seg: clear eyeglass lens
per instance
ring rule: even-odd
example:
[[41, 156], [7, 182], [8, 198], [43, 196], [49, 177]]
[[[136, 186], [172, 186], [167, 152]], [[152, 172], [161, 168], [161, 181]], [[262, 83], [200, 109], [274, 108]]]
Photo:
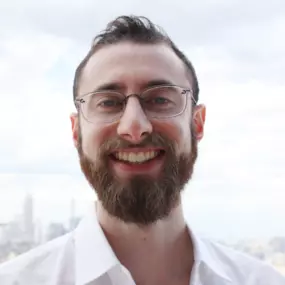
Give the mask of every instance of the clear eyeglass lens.
[[[175, 86], [164, 86], [162, 87], [154, 87], [146, 90], [139, 96], [140, 102], [145, 113], [148, 117], [163, 118], [174, 116], [182, 112], [185, 107], [187, 99], [185, 95], [186, 89]], [[127, 101], [124, 95], [116, 92], [108, 91], [98, 92], [86, 96], [81, 106], [84, 117], [90, 122], [101, 121], [111, 122], [119, 118], [123, 113]]]

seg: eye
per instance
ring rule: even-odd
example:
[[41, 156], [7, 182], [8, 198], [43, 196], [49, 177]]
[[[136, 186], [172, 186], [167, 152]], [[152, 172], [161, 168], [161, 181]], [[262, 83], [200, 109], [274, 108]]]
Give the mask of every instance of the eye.
[[153, 101], [150, 103], [159, 104], [165, 104], [170, 102], [167, 98], [161, 97], [157, 97], [153, 98], [149, 101]]
[[115, 99], [108, 99], [101, 101], [99, 104], [99, 106], [104, 107], [116, 107], [120, 105], [122, 105], [122, 104], [121, 100]]
[[125, 97], [120, 96], [120, 94], [116, 94], [115, 92], [98, 92], [93, 95], [91, 100], [92, 104], [92, 108], [98, 108], [102, 110], [105, 109], [117, 109], [122, 107], [123, 106]]

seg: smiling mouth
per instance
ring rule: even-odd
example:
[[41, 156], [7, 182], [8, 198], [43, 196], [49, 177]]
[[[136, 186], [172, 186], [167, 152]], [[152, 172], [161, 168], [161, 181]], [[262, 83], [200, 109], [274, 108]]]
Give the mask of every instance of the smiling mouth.
[[111, 154], [111, 158], [116, 161], [125, 163], [130, 164], [141, 164], [149, 162], [155, 159], [157, 159], [161, 157], [165, 154], [165, 150], [150, 150], [148, 151], [140, 151], [136, 152], [128, 151], [118, 151]]

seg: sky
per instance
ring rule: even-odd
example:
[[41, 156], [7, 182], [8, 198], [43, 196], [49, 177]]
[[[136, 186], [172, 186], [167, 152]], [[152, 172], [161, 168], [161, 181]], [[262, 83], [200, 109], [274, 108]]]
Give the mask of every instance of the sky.
[[114, 1], [106, 0], [102, 2], [87, 0], [76, 1], [56, 0], [41, 2], [33, 0], [0, 0], [0, 95], [2, 107], [0, 114], [0, 223], [8, 222], [21, 213], [23, 200], [26, 194], [30, 193], [34, 196], [36, 221], [65, 221], [69, 217], [71, 200], [75, 199], [77, 212], [80, 216], [95, 196], [80, 171], [77, 154], [72, 144], [69, 114], [75, 110], [72, 101], [72, 87], [74, 72], [77, 66], [87, 52], [95, 35], [105, 28], [106, 24], [119, 15], [130, 14], [146, 16], [163, 28], [192, 62], [197, 72], [201, 90], [199, 101], [207, 106], [205, 135], [199, 146], [199, 155], [193, 179], [189, 182], [183, 193], [183, 204], [186, 215], [190, 217], [192, 227], [202, 234], [218, 239], [260, 238], [285, 235], [285, 122], [285, 37], [285, 4], [284, 0], [258, 1], [235, 0], [171, 1], [166, 0], [148, 1]]

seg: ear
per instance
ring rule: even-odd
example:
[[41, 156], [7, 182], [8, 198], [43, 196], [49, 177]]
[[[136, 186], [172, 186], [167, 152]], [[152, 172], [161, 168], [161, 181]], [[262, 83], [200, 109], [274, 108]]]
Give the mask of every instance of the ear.
[[197, 140], [200, 141], [203, 137], [204, 133], [204, 129], [206, 114], [206, 106], [201, 104], [194, 107], [193, 112], [193, 122], [192, 120], [194, 134]]
[[78, 145], [79, 131], [79, 122], [78, 113], [72, 113], [70, 116], [71, 123], [72, 129], [72, 137], [74, 145], [77, 149]]

